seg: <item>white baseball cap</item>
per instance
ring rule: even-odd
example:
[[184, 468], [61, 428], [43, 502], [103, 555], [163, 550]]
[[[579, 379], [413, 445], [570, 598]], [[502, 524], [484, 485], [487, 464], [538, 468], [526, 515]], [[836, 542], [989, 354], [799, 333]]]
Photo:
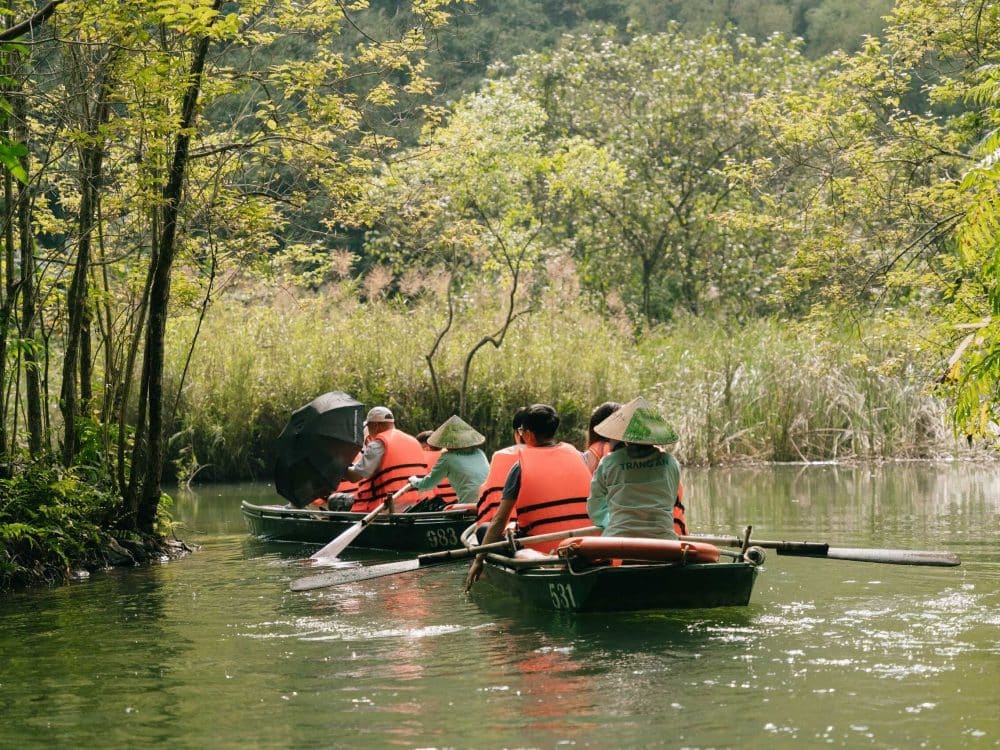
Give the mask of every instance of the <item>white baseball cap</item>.
[[387, 407], [379, 406], [371, 408], [366, 417], [365, 424], [374, 423], [379, 423], [394, 422], [394, 417], [391, 411]]

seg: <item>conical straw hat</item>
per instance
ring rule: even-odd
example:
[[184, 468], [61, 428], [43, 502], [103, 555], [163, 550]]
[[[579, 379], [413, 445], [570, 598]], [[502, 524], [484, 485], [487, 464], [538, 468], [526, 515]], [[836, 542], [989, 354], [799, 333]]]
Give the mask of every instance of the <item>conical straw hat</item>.
[[456, 415], [453, 415], [441, 425], [428, 437], [427, 442], [433, 447], [453, 450], [478, 446], [485, 442], [485, 437]]
[[674, 429], [658, 414], [644, 398], [638, 397], [625, 405], [594, 427], [596, 433], [609, 439], [632, 443], [655, 445], [665, 445], [677, 442], [678, 436]]

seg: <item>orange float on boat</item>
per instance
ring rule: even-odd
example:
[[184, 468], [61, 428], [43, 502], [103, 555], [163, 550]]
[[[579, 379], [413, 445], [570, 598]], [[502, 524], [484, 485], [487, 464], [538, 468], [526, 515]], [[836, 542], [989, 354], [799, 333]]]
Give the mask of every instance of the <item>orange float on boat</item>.
[[706, 543], [664, 539], [620, 537], [587, 536], [589, 537], [573, 537], [562, 541], [555, 552], [560, 556], [575, 556], [590, 560], [605, 559], [615, 559], [658, 562], [667, 561], [671, 562], [680, 561], [691, 563], [711, 563], [718, 562], [720, 554], [718, 548], [711, 544]]

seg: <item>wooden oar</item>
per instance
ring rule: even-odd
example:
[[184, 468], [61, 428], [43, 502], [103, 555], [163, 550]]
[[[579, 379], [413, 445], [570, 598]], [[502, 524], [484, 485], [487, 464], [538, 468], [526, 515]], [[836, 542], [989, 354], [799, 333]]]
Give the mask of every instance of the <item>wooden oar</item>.
[[388, 501], [382, 502], [360, 520], [356, 522], [330, 542], [307, 559], [313, 562], [322, 561], [337, 557], [340, 553], [348, 547], [361, 533], [387, 506], [391, 509], [393, 502], [412, 487], [408, 483], [394, 493]]
[[[504, 540], [493, 543], [466, 548], [448, 550], [420, 555], [416, 559], [349, 569], [338, 570], [305, 577], [293, 581], [289, 588], [294, 591], [303, 591], [367, 580], [417, 570], [431, 565], [457, 561], [485, 552], [510, 549], [510, 541]], [[514, 543], [518, 547], [535, 543], [599, 533], [600, 529], [595, 526], [514, 539]]]
[[[960, 559], [956, 554], [943, 551], [902, 550], [874, 548], [837, 548], [825, 543], [776, 541], [764, 541], [750, 538], [749, 545], [776, 550], [778, 555], [798, 556], [842, 560], [906, 565], [941, 566], [960, 566]], [[734, 536], [720, 536], [696, 534], [679, 537], [683, 541], [704, 542], [716, 545], [735, 547], [745, 547], [745, 540]]]

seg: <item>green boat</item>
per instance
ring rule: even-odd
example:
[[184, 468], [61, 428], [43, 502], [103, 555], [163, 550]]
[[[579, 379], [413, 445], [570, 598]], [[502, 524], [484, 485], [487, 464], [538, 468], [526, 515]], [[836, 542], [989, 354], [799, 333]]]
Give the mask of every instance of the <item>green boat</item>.
[[522, 560], [499, 554], [487, 554], [482, 579], [494, 587], [538, 608], [558, 611], [589, 612], [633, 611], [637, 610], [742, 606], [748, 605], [759, 567], [751, 561], [699, 563], [674, 562], [633, 563], [617, 566], [592, 564], [572, 558], [556, 560]]
[[[459, 545], [462, 532], [475, 522], [475, 510], [466, 508], [456, 510], [387, 514], [378, 515], [352, 543], [353, 547], [413, 552], [426, 552], [453, 548]], [[256, 505], [243, 500], [241, 510], [251, 534], [268, 541], [326, 544], [366, 516], [363, 512], [326, 511], [271, 505]]]

